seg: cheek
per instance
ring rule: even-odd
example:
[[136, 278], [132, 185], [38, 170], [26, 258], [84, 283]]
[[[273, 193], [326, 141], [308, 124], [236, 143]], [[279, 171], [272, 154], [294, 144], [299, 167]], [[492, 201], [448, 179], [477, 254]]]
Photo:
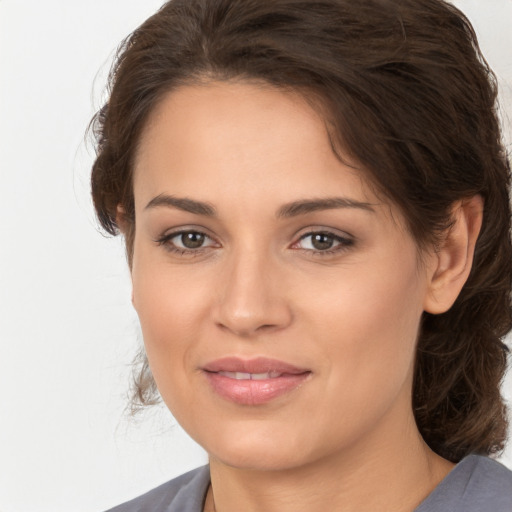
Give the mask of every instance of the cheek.
[[[142, 326], [146, 341], [151, 344], [169, 343], [173, 344], [177, 341], [186, 333], [191, 330], [194, 324], [193, 319], [193, 313], [197, 311], [197, 303], [190, 287], [187, 287], [185, 293], [176, 281], [172, 282], [161, 275], [153, 276], [150, 270], [139, 274], [134, 272], [133, 285], [133, 302]], [[174, 339], [167, 339], [175, 333]]]
[[355, 270], [344, 275], [344, 279], [333, 283], [315, 307], [310, 309], [310, 318], [317, 320], [310, 325], [315, 328], [308, 335], [314, 339], [324, 340], [324, 361], [328, 369], [330, 390], [342, 400], [347, 402], [349, 410], [365, 410], [360, 414], [379, 413], [378, 409], [387, 408], [401, 391], [408, 389], [414, 361], [417, 333], [422, 313], [422, 284], [415, 266], [407, 258], [399, 265], [390, 265], [383, 261], [367, 267], [361, 272]]
[[163, 264], [142, 249], [135, 255], [132, 272], [133, 292], [133, 304], [139, 317], [146, 351], [153, 375], [162, 394], [168, 388], [172, 388], [176, 381], [182, 378], [183, 368], [190, 366], [190, 361], [199, 338], [198, 334], [202, 326], [204, 317], [208, 314], [207, 301], [209, 295], [203, 279], [197, 276], [192, 278], [190, 272], [180, 272], [179, 268]]
[[162, 247], [157, 250], [146, 242], [140, 241], [136, 236], [132, 269], [133, 304], [140, 318], [143, 328], [150, 332], [164, 332], [167, 326], [172, 332], [173, 328], [186, 329], [194, 324], [194, 317], [202, 314], [202, 306], [207, 297], [205, 280], [208, 274], [202, 266], [195, 266], [192, 270], [190, 264], [171, 264], [169, 256]]

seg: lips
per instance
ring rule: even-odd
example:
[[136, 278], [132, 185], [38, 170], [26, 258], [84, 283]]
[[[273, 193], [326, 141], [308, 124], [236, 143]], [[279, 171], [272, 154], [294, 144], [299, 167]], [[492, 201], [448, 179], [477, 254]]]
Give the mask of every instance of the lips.
[[202, 368], [214, 392], [229, 401], [243, 405], [261, 405], [293, 391], [305, 382], [311, 374], [310, 370], [298, 367], [275, 359], [261, 358], [246, 360], [234, 357], [230, 357], [213, 361], [207, 364]]
[[251, 373], [235, 372], [221, 371], [216, 373], [220, 374], [219, 375], [238, 380], [263, 380], [280, 377], [282, 374], [278, 372]]

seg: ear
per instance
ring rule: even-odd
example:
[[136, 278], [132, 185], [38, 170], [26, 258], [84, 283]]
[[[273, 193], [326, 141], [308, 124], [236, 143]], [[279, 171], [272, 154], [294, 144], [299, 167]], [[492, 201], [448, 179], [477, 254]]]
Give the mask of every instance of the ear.
[[457, 298], [469, 275], [471, 270], [476, 242], [481, 228], [483, 215], [483, 199], [479, 194], [468, 199], [457, 201], [452, 208], [452, 225], [444, 235], [439, 246], [433, 256], [433, 263], [430, 274], [428, 290], [424, 302], [424, 311], [434, 314], [440, 314], [449, 310]]
[[126, 234], [127, 223], [126, 212], [125, 208], [120, 204], [118, 204], [116, 210], [116, 224], [122, 234]]
[[[128, 224], [129, 222], [126, 215], [126, 211], [124, 207], [120, 204], [118, 204], [116, 210], [116, 224], [121, 233], [126, 237], [128, 232]], [[131, 301], [134, 306], [134, 296], [133, 289], [132, 287], [131, 297]], [[128, 257], [130, 269], [130, 275], [131, 273], [131, 267], [132, 267], [129, 256]]]

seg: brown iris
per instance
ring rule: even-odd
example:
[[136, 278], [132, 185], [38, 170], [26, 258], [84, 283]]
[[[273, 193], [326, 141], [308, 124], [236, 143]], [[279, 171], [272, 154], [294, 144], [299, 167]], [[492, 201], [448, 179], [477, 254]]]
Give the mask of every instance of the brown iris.
[[205, 235], [201, 233], [195, 232], [187, 232], [181, 234], [181, 242], [185, 248], [190, 249], [196, 249], [201, 247], [204, 243], [205, 239]]
[[320, 250], [324, 250], [332, 248], [334, 243], [334, 239], [331, 235], [319, 233], [312, 235], [311, 240], [312, 245], [315, 249]]

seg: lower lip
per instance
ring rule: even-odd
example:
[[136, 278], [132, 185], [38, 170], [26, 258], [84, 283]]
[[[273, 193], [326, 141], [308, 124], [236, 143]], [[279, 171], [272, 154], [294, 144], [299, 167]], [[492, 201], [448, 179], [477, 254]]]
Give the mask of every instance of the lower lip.
[[301, 386], [309, 376], [311, 372], [307, 372], [300, 374], [284, 374], [279, 377], [260, 380], [239, 380], [231, 378], [212, 372], [204, 372], [207, 378], [214, 391], [222, 397], [232, 402], [243, 405], [259, 405], [264, 404], [290, 392]]

